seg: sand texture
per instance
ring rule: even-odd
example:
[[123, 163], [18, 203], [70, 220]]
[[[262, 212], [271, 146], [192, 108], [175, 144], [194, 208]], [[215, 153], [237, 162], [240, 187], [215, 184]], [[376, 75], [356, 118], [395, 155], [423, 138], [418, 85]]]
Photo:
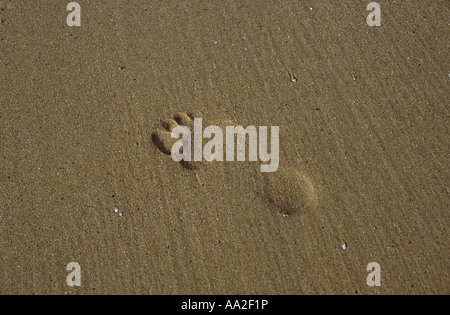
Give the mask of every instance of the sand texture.
[[[269, 1], [156, 1], [78, 0], [82, 8], [82, 27], [67, 27], [67, 1], [0, 0], [0, 294], [449, 294], [449, 128], [449, 2], [445, 0], [379, 1], [382, 8], [382, 27], [369, 27], [366, 23], [368, 1], [341, 0]], [[261, 173], [257, 162], [175, 163], [168, 154], [173, 140], [167, 137], [173, 125], [191, 125], [189, 113], [201, 113], [208, 123], [280, 127], [280, 169], [274, 173]], [[77, 261], [82, 267], [82, 287], [68, 287], [66, 265]], [[377, 261], [382, 269], [382, 287], [368, 287], [366, 266]]]

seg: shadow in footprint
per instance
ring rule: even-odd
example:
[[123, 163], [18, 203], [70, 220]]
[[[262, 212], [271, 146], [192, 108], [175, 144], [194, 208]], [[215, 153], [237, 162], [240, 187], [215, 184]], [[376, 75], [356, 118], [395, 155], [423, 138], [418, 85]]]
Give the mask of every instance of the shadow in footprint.
[[[171, 155], [171, 150], [173, 146], [178, 140], [171, 137], [172, 130], [177, 126], [181, 126], [188, 127], [191, 131], [191, 135], [193, 132], [194, 118], [202, 118], [201, 112], [197, 111], [193, 111], [188, 113], [180, 113], [176, 114], [171, 118], [162, 120], [160, 125], [152, 133], [152, 140], [156, 147], [163, 153], [167, 155]], [[195, 170], [199, 169], [206, 162], [182, 161], [179, 163], [184, 167], [188, 169]]]

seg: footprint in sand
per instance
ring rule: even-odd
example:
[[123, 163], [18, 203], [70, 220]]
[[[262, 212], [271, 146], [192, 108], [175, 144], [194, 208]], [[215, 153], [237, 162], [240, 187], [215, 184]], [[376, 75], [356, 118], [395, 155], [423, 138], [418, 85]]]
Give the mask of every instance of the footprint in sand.
[[[301, 213], [305, 211], [310, 211], [317, 207], [318, 203], [318, 199], [314, 185], [310, 179], [294, 168], [281, 166], [275, 173], [262, 173], [258, 172], [255, 175], [262, 183], [260, 191], [257, 192], [261, 197], [278, 210], [279, 213], [285, 215], [292, 215], [296, 213]], [[152, 133], [152, 140], [156, 147], [162, 152], [167, 155], [171, 155], [172, 146], [179, 140], [171, 138], [171, 131], [177, 126], [185, 126], [193, 130], [194, 118], [204, 118], [200, 111], [194, 111], [186, 113], [178, 113], [171, 118], [162, 120], [160, 125]], [[215, 163], [225, 163], [223, 162], [190, 162], [182, 161], [181, 165], [186, 168], [195, 172], [201, 169], [206, 169], [206, 166]], [[233, 126], [236, 124], [231, 121], [223, 121], [221, 122], [211, 122], [205, 125], [215, 125], [224, 129], [227, 126]], [[240, 177], [240, 174], [235, 175]]]
[[310, 211], [316, 208], [318, 204], [318, 198], [312, 181], [307, 177], [294, 168], [280, 168], [276, 173], [266, 173], [262, 174], [264, 183], [263, 196], [268, 202], [276, 207], [281, 214], [286, 215], [291, 215], [297, 213], [301, 213], [304, 211]]

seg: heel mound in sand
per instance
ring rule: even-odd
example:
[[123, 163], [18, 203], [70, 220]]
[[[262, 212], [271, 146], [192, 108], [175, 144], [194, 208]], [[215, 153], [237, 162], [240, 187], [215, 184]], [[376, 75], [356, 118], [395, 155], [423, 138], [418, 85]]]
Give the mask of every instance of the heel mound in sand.
[[306, 211], [310, 211], [316, 208], [318, 204], [318, 198], [312, 181], [307, 177], [295, 169], [291, 168], [283, 168], [274, 173], [264, 175], [264, 194], [269, 203], [273, 205], [278, 210], [280, 214], [289, 216], [298, 213], [303, 213]]

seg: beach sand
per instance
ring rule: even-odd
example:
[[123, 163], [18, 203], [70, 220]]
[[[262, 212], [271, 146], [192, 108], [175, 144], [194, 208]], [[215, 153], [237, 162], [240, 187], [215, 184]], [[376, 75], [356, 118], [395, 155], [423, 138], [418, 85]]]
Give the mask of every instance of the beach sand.
[[[132, 1], [80, 0], [82, 27], [67, 27], [66, 1], [0, 1], [0, 294], [449, 294], [448, 128], [449, 64], [448, 1], [442, 0], [379, 1], [382, 9], [382, 27], [369, 27], [366, 23], [368, 1]], [[244, 126], [280, 126], [280, 171], [263, 175], [255, 162], [214, 162], [193, 171], [175, 162], [156, 145], [151, 133], [166, 119], [191, 110], [201, 111], [207, 121], [232, 121]], [[82, 270], [82, 287], [69, 287], [66, 282], [68, 263], [78, 261]], [[381, 287], [368, 287], [366, 266], [373, 261], [381, 265]]]

